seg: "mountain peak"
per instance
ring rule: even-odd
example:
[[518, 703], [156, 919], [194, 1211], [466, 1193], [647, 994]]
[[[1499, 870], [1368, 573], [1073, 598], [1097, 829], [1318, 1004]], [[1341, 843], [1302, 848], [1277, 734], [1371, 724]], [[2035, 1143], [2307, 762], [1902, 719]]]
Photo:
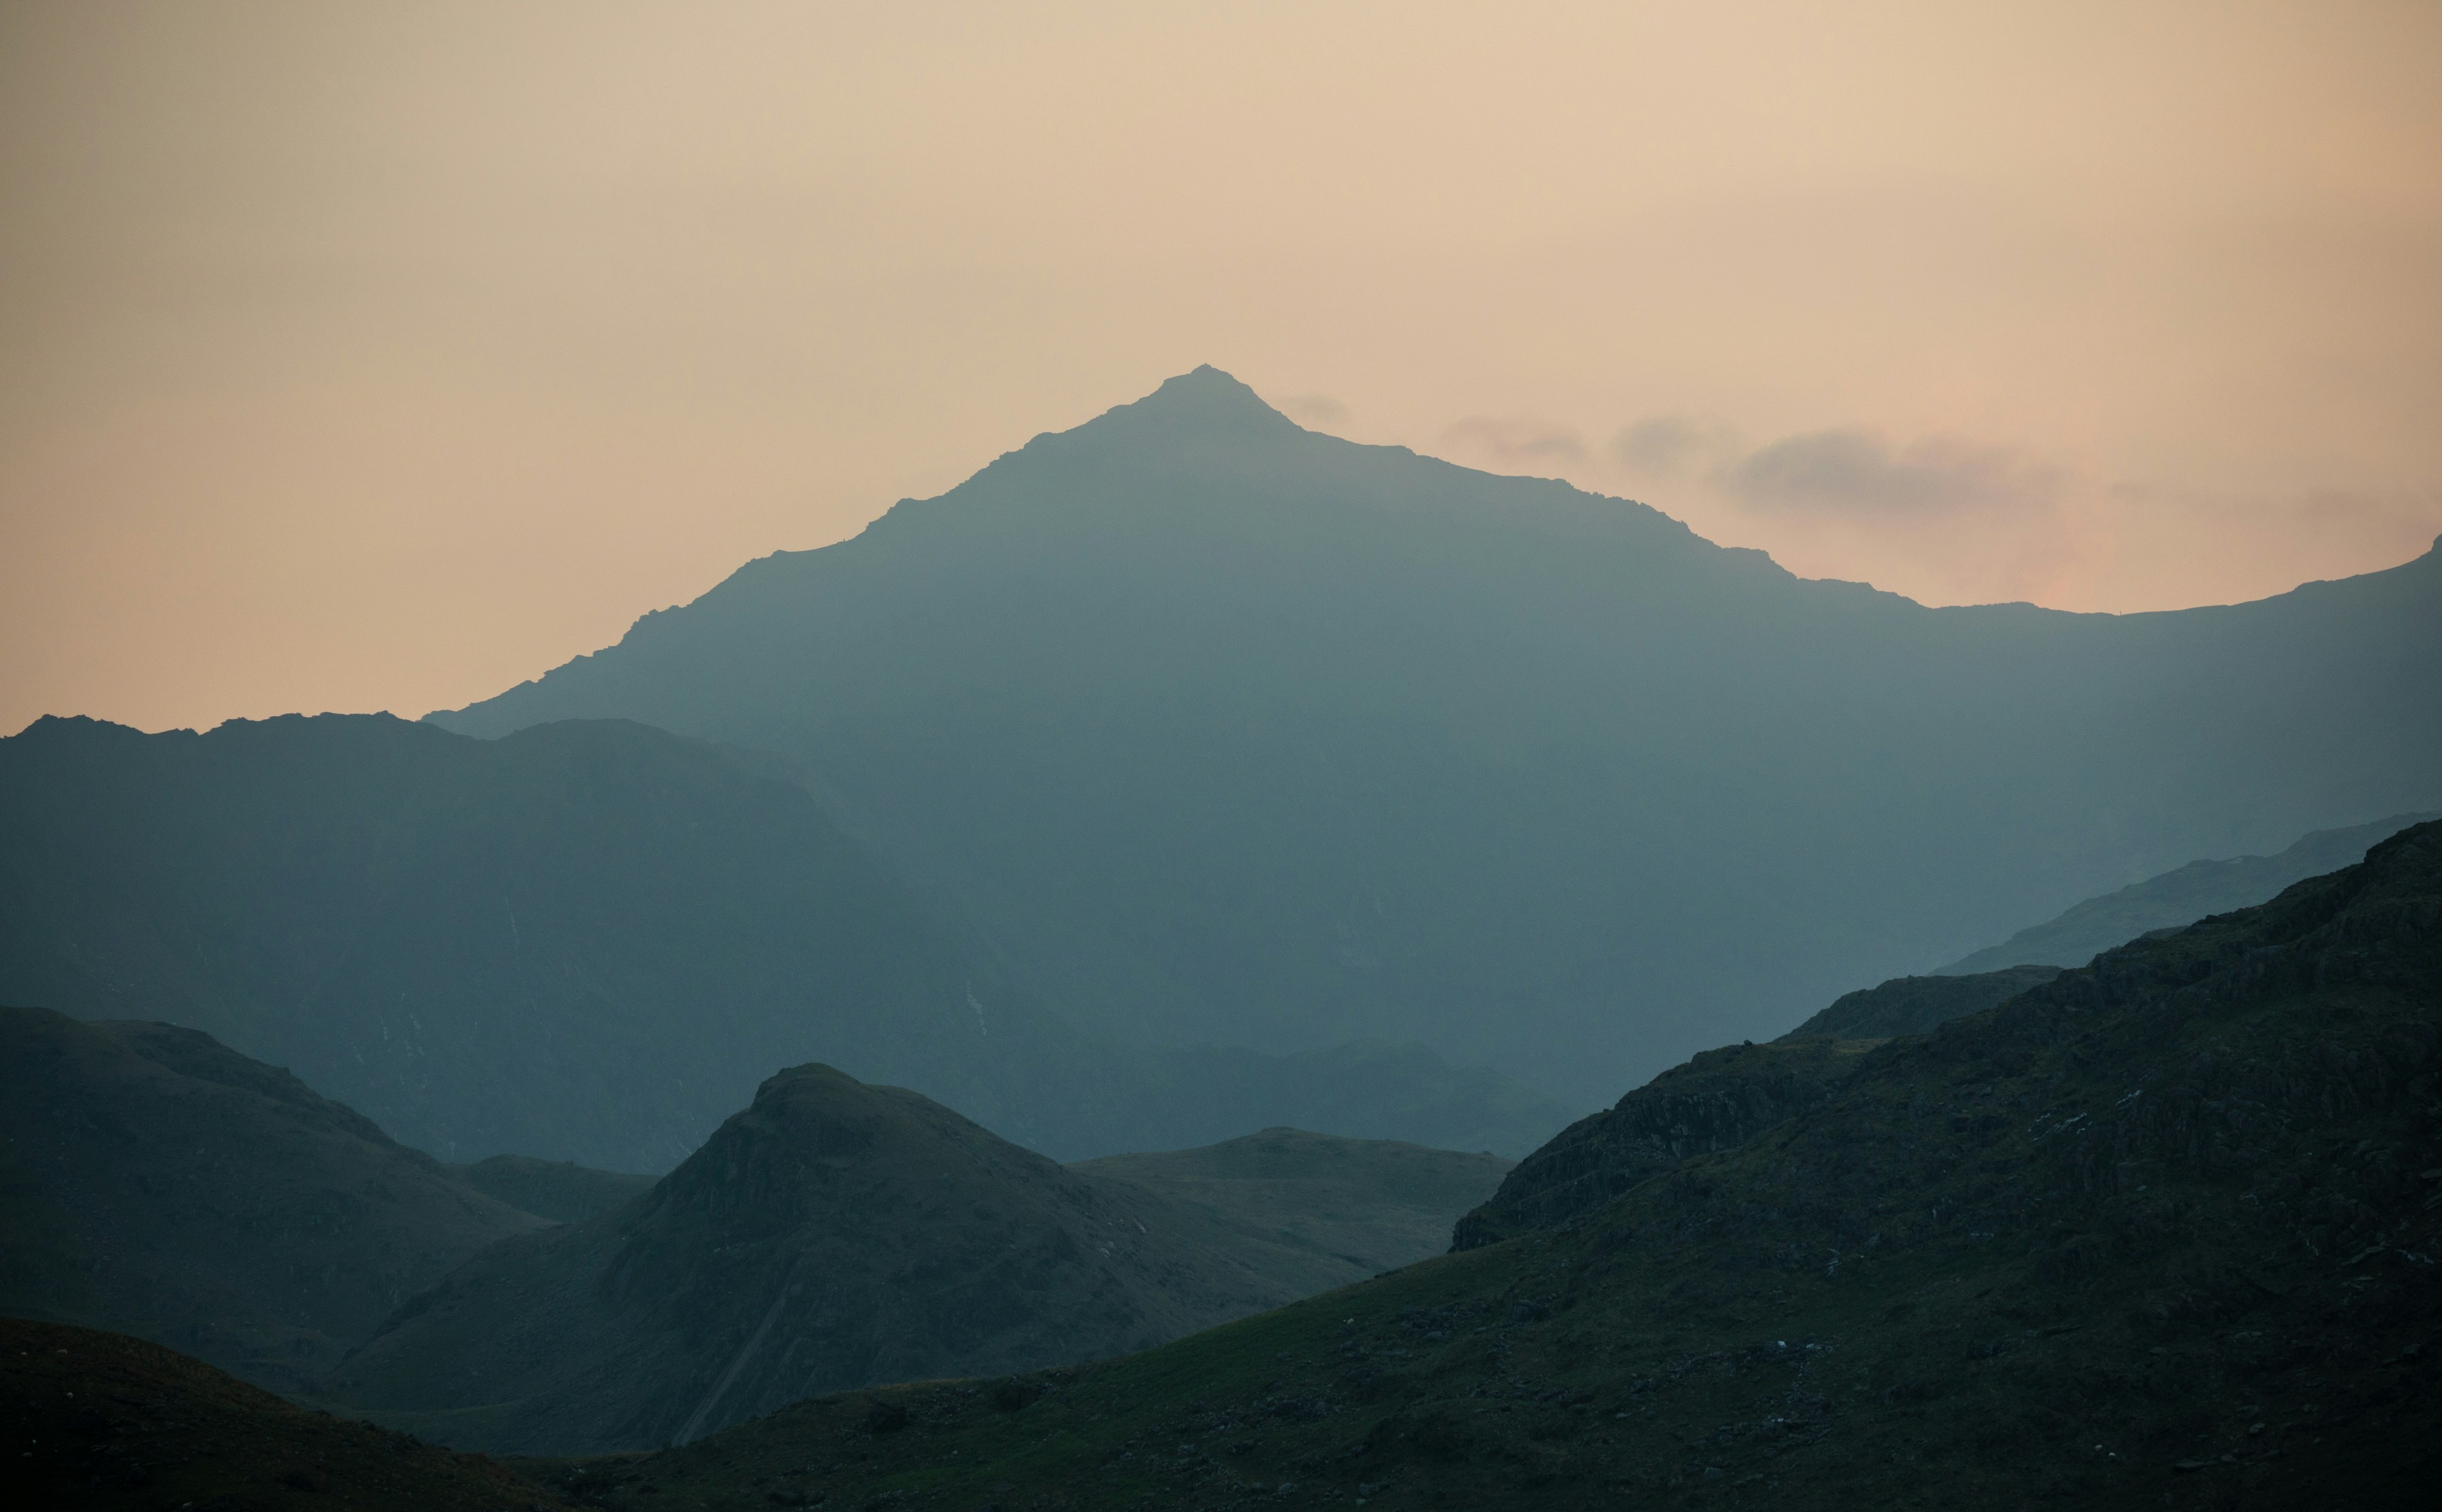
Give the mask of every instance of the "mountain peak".
[[1251, 388], [1226, 372], [1208, 364], [1167, 379], [1155, 391], [1141, 399], [1114, 408], [1079, 429], [1089, 431], [1128, 430], [1237, 438], [1256, 434], [1293, 434], [1302, 428], [1264, 401]]

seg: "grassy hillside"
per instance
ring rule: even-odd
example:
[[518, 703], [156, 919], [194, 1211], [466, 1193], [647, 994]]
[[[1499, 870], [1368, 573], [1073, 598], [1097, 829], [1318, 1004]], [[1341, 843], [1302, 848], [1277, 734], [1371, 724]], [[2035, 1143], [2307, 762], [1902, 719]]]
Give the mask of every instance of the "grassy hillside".
[[1135, 1185], [1269, 1244], [1283, 1256], [1271, 1272], [1288, 1278], [1287, 1256], [1305, 1257], [1294, 1282], [1301, 1295], [1328, 1290], [1447, 1250], [1454, 1222], [1490, 1195], [1515, 1162], [1486, 1155], [1467, 1155], [1396, 1142], [1354, 1140], [1276, 1127], [1223, 1143], [1185, 1151], [1111, 1157], [1072, 1165], [1072, 1171]]
[[2442, 804], [2442, 555], [2249, 604], [2133, 615], [2068, 614], [2020, 604], [1931, 609], [1858, 584], [1796, 579], [1758, 552], [1720, 549], [1648, 506], [1304, 431], [1225, 374], [1203, 369], [1073, 429], [1036, 437], [938, 499], [902, 501], [851, 541], [754, 560], [693, 603], [641, 617], [619, 642], [438, 721], [486, 736], [566, 719], [620, 717], [793, 757], [837, 815], [907, 877], [957, 905], [1048, 999], [1112, 1033], [1286, 1053], [1355, 1039], [1415, 1040], [1592, 1109], [1704, 1047], [1774, 1035], [1855, 984], [1964, 954], [2059, 907], [2191, 860], [2282, 846], [2307, 829]]
[[2442, 1219], [2442, 826], [2424, 826], [2377, 847], [2360, 866], [2293, 886], [2271, 903], [2120, 949], [1995, 1009], [1866, 1052], [1826, 1101], [1738, 1147], [1690, 1158], [1565, 1224], [1437, 1260], [1127, 1359], [1013, 1379], [921, 1385], [818, 1399], [581, 1482], [593, 1505], [1092, 1507], [1347, 1503], [1391, 1507], [1747, 1506], [2425, 1507], [2442, 1463], [2442, 1289], [2433, 1285]]
[[224, 1512], [313, 1512], [340, 1505], [375, 1512], [493, 1512], [566, 1506], [559, 1498], [498, 1463], [448, 1451], [397, 1433], [298, 1407], [186, 1356], [121, 1335], [0, 1317], [0, 1411], [7, 1412], [9, 1451], [0, 1457], [0, 1498], [20, 1508], [77, 1508], [99, 1512], [152, 1512], [189, 1507]]
[[399, 1145], [353, 1110], [318, 1096], [286, 1072], [242, 1058], [197, 1031], [142, 1022], [81, 1023], [44, 1010], [0, 1007], [0, 1312], [95, 1325], [169, 1343], [259, 1382], [291, 1390], [320, 1375], [395, 1307], [489, 1243], [541, 1228], [541, 1221], [461, 1184], [425, 1154]]

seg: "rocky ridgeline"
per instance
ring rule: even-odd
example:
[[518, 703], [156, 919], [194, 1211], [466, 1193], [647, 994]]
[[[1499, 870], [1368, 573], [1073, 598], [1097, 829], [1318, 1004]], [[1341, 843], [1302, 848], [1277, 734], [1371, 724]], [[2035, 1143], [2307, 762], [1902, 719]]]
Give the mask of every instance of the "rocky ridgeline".
[[1570, 1220], [1691, 1157], [1727, 1150], [1826, 1100], [1855, 1064], [1862, 1047], [1814, 1039], [1798, 1044], [1729, 1047], [1703, 1053], [1624, 1097], [1613, 1108], [1580, 1120], [1518, 1165], [1488, 1202], [1459, 1220], [1451, 1248], [1464, 1251]]

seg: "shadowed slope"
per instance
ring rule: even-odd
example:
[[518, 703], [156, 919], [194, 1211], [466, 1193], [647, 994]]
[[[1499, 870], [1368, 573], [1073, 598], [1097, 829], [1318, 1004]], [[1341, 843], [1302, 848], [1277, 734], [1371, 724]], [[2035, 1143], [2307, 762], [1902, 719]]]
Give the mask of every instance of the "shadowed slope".
[[541, 1221], [463, 1186], [430, 1157], [397, 1144], [355, 1111], [318, 1096], [284, 1071], [242, 1058], [198, 1031], [137, 1022], [81, 1023], [43, 1010], [0, 1007], [0, 1311], [106, 1327], [172, 1344], [262, 1383], [289, 1390], [320, 1375], [398, 1304], [491, 1242], [541, 1228]]
[[[1779, 1506], [2341, 1506], [2422, 1510], [2442, 1469], [2442, 1292], [2433, 1285], [2442, 1203], [2442, 824], [2379, 844], [2358, 867], [2297, 884], [2270, 903], [2121, 948], [1999, 1007], [1870, 1050], [1827, 1101], [1737, 1148], [1686, 1160], [1566, 1226], [1449, 1257], [1127, 1359], [1051, 1375], [1031, 1406], [998, 1411], [991, 1385], [919, 1387], [813, 1401], [637, 1466], [664, 1494], [720, 1510], [824, 1495], [847, 1505], [890, 1496], [1101, 1508], [1365, 1498], [1375, 1507]], [[886, 1439], [860, 1431], [878, 1399], [907, 1417]], [[650, 1505], [622, 1489], [608, 1505]]]
[[92, 1512], [150, 1512], [187, 1507], [240, 1512], [319, 1512], [336, 1504], [382, 1512], [495, 1512], [509, 1506], [541, 1512], [547, 1491], [501, 1466], [290, 1404], [190, 1357], [125, 1336], [43, 1322], [0, 1319], [0, 1403], [11, 1426], [10, 1451], [0, 1459], [0, 1494], [20, 1508], [78, 1508]]

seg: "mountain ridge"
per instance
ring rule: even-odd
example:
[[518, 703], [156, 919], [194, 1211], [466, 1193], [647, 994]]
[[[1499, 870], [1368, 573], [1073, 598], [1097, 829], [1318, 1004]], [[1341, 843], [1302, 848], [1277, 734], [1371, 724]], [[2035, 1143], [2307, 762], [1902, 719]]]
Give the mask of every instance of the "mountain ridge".
[[[1796, 578], [1759, 554], [1722, 549], [1649, 506], [1305, 431], [1211, 375], [1026, 444], [935, 499], [902, 501], [847, 542], [756, 558], [692, 603], [639, 619], [617, 643], [433, 722], [488, 738], [547, 719], [614, 716], [787, 755], [900, 872], [954, 902], [1030, 984], [1100, 1031], [1287, 1052], [1335, 1039], [1410, 1038], [1588, 1105], [1722, 1038], [1769, 1037], [1845, 987], [1948, 958], [2060, 906], [2202, 854], [2249, 849], [2360, 814], [2433, 807], [2442, 797], [2442, 720], [2415, 690], [2442, 683], [2442, 556], [2244, 605], [2114, 617], [2005, 605], [1933, 609], [1863, 586]], [[1751, 913], [1778, 920], [1770, 950], [1753, 948]]]

